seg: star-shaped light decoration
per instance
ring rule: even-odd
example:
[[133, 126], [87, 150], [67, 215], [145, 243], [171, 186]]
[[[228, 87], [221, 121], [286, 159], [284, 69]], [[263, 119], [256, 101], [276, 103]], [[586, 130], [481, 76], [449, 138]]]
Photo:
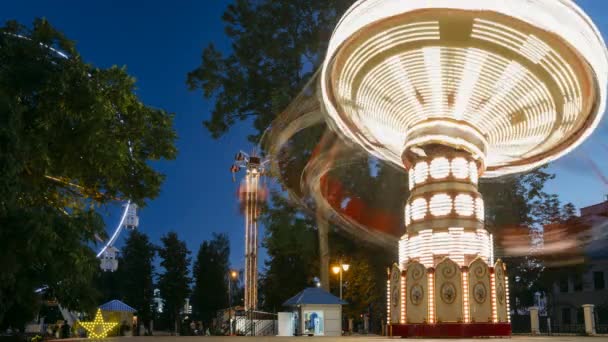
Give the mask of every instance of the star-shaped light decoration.
[[102, 338], [106, 338], [108, 334], [113, 328], [117, 326], [118, 322], [105, 322], [101, 313], [101, 309], [98, 309], [96, 314], [94, 320], [89, 322], [83, 322], [79, 321], [79, 323], [88, 333], [88, 337], [91, 338], [98, 339]]

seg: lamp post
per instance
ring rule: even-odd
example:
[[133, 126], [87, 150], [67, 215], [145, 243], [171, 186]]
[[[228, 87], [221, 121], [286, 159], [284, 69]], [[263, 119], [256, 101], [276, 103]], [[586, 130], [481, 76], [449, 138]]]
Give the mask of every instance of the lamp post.
[[231, 270], [229, 276], [228, 282], [229, 308], [229, 331], [231, 336], [233, 332], [232, 325], [232, 297], [231, 284], [233, 280], [237, 279], [238, 275], [238, 274], [235, 270]]
[[334, 274], [339, 274], [339, 279], [340, 283], [339, 294], [340, 299], [342, 300], [342, 273], [348, 271], [350, 266], [349, 264], [344, 264], [340, 262], [340, 264], [332, 267], [332, 270]]

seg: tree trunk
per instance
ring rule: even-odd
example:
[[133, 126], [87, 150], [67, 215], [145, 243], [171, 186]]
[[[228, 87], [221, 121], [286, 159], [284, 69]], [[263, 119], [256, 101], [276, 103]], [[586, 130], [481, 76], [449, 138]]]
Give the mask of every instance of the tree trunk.
[[320, 275], [319, 275], [322, 288], [329, 291], [329, 261], [330, 253], [328, 241], [329, 225], [322, 212], [320, 209], [317, 209], [317, 225], [319, 245], [319, 253], [320, 267], [319, 269]]

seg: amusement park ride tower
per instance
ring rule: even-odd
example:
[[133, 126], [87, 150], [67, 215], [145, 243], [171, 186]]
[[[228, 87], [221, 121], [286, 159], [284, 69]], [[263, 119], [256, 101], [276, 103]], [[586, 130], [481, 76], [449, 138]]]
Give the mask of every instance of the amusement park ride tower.
[[263, 159], [255, 154], [249, 155], [243, 152], [239, 152], [236, 156], [234, 165], [230, 168], [233, 174], [242, 169], [246, 170], [246, 175], [239, 189], [239, 198], [245, 218], [245, 271], [244, 304], [245, 310], [256, 310], [258, 302], [258, 289], [257, 285], [258, 279], [257, 259], [258, 251], [258, 227], [257, 222], [263, 202], [265, 201], [267, 192], [261, 180], [265, 173], [265, 168], [268, 160]]
[[477, 188], [479, 177], [488, 178], [528, 171], [561, 157], [582, 143], [598, 125], [605, 109], [608, 66], [606, 48], [600, 33], [585, 13], [570, 0], [360, 0], [349, 9], [333, 32], [320, 76], [320, 97], [331, 126], [349, 140], [356, 143], [376, 157], [406, 168], [409, 174], [410, 197], [404, 210], [406, 231], [399, 244], [399, 261], [389, 273], [387, 302], [389, 330], [396, 336], [496, 336], [510, 334], [508, 279], [505, 265], [499, 260], [494, 263], [492, 235], [484, 225], [484, 202]]

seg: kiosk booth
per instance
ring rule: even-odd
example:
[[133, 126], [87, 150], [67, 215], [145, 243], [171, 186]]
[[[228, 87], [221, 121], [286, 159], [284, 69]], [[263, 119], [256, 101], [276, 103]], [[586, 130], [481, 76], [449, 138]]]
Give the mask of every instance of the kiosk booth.
[[342, 306], [348, 303], [320, 288], [308, 288], [286, 301], [283, 305], [290, 308], [291, 312], [279, 314], [279, 336], [303, 335], [314, 336], [341, 336], [342, 332]]

